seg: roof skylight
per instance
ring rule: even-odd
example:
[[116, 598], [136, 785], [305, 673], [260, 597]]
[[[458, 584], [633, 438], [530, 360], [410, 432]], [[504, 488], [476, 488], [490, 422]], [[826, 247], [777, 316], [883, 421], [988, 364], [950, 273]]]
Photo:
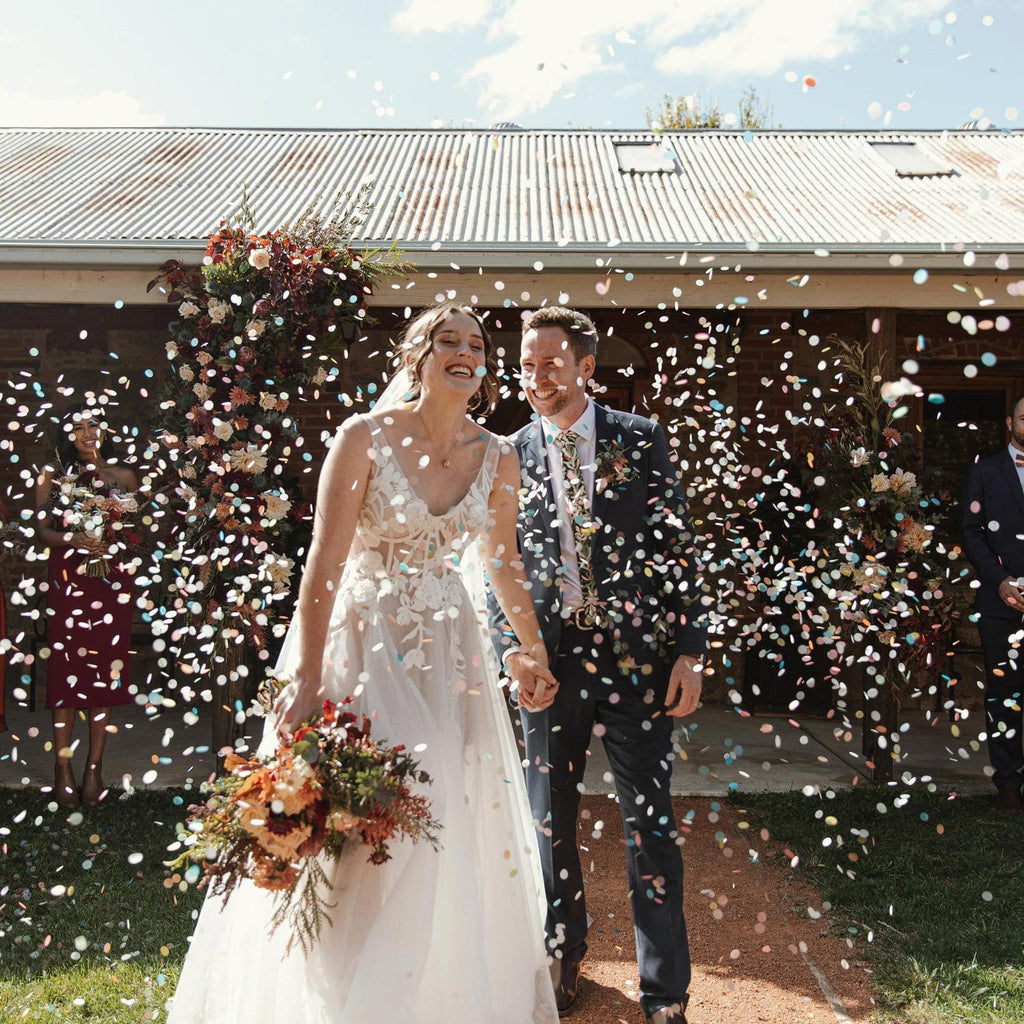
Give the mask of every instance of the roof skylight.
[[674, 153], [661, 143], [653, 142], [615, 142], [614, 146], [619, 168], [621, 172], [648, 173], [674, 173], [677, 169]]
[[873, 150], [894, 167], [898, 177], [918, 177], [951, 176], [957, 173], [952, 164], [936, 162], [931, 156], [919, 149], [916, 143], [870, 143]]

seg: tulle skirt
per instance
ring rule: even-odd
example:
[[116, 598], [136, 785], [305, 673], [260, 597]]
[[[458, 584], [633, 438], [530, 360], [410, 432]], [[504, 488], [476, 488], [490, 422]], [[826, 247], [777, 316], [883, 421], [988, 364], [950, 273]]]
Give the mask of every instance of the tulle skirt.
[[[434, 780], [426, 790], [442, 826], [440, 851], [427, 844], [395, 843], [392, 860], [380, 867], [367, 863], [367, 848], [353, 843], [327, 870], [333, 881], [331, 920], [308, 958], [298, 947], [286, 956], [286, 924], [272, 935], [273, 895], [246, 882], [226, 902], [210, 895], [204, 903], [170, 1013], [170, 1023], [365, 1024], [378, 1021], [423, 1024], [552, 1024], [557, 1018], [543, 941], [543, 888], [519, 756], [491, 654], [477, 614], [460, 584], [457, 605], [410, 619], [372, 589], [341, 586], [325, 654], [324, 695], [334, 700], [356, 692], [356, 710], [372, 716], [374, 738], [407, 746]], [[261, 750], [273, 750], [273, 722], [269, 722]], [[286, 672], [293, 654], [287, 642], [278, 667]]]

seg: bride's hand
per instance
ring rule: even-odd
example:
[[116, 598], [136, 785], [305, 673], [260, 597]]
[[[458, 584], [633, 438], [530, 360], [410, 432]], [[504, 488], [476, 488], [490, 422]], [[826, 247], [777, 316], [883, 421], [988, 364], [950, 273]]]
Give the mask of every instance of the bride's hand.
[[279, 693], [273, 705], [272, 712], [275, 718], [276, 731], [280, 739], [284, 740], [321, 708], [322, 701], [320, 688], [312, 686], [300, 679], [292, 679]]
[[548, 707], [553, 701], [558, 690], [559, 685], [549, 669], [546, 650], [542, 644], [538, 644], [510, 656], [508, 660], [508, 669], [518, 685], [518, 704], [530, 711], [540, 711]]

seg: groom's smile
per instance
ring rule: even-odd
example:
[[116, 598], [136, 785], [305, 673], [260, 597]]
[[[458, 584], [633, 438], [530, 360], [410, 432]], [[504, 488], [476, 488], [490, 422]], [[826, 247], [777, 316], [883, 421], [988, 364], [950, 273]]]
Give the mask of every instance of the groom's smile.
[[569, 335], [562, 327], [546, 325], [526, 332], [523, 337], [520, 362], [522, 387], [531, 406], [537, 414], [566, 429], [579, 418], [586, 406], [586, 383], [594, 373], [594, 356], [586, 355], [579, 361], [573, 350]]

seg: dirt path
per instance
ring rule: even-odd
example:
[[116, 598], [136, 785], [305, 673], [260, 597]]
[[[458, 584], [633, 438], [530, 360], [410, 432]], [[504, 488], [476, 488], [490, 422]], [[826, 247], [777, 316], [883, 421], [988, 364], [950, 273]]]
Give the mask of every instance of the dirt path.
[[[763, 838], [737, 826], [742, 819], [729, 805], [705, 799], [675, 798], [676, 821], [683, 822], [692, 810], [683, 851], [685, 871], [685, 908], [693, 965], [688, 1016], [691, 1024], [835, 1024], [839, 1020], [814, 977], [808, 959], [818, 968], [838, 995], [848, 1019], [865, 1021], [872, 1011], [868, 972], [842, 937], [829, 934], [829, 919], [813, 889], [787, 878], [784, 866], [765, 857], [773, 847]], [[645, 1019], [638, 1002], [638, 980], [618, 808], [610, 798], [594, 795], [583, 797], [580, 838], [587, 888], [588, 911], [593, 918], [580, 993], [570, 1019], [575, 1024], [643, 1024]], [[592, 821], [605, 822], [602, 838], [592, 839]], [[796, 909], [809, 907], [821, 917], [799, 916]], [[759, 864], [752, 861], [748, 851], [752, 848], [762, 854]]]

